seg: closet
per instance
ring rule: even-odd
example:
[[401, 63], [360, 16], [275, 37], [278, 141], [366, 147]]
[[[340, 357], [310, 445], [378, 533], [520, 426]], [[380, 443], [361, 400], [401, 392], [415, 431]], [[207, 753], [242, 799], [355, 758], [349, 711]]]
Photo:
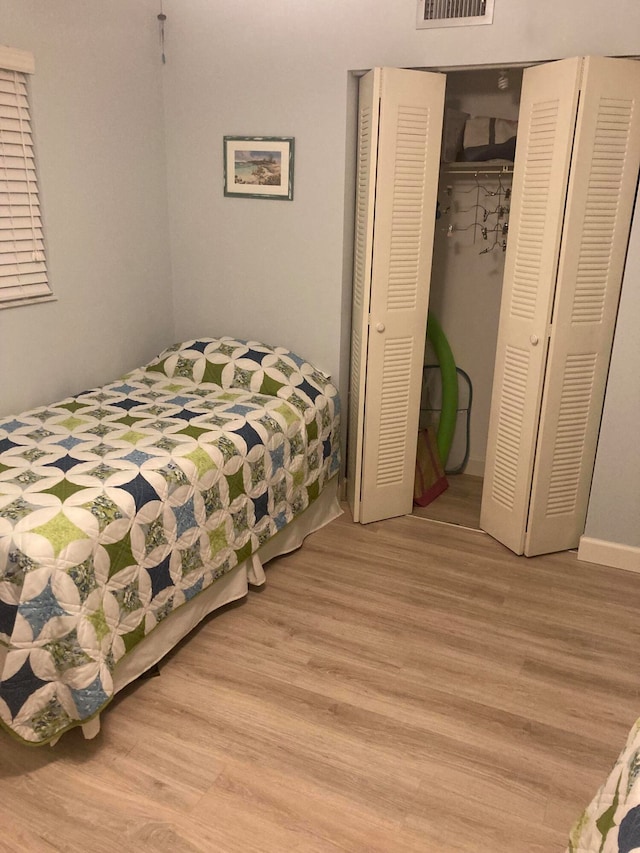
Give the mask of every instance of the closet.
[[[501, 295], [509, 227], [514, 158], [464, 161], [465, 117], [484, 128], [489, 122], [475, 117], [491, 117], [508, 126], [509, 133], [516, 132], [522, 80], [522, 68], [450, 72], [446, 76], [445, 112], [429, 303], [431, 316], [436, 317], [445, 332], [459, 371], [459, 410], [456, 429], [448, 460], [449, 471], [465, 471], [448, 477], [449, 489], [426, 509], [416, 508], [417, 514], [477, 527], [479, 523], [481, 479], [484, 475], [485, 457]], [[425, 359], [424, 383], [420, 409], [420, 428], [437, 422], [441, 401], [441, 382], [435, 353], [428, 343]], [[457, 510], [460, 494], [472, 494], [473, 505]], [[467, 147], [471, 135], [467, 130]]]
[[[481, 526], [518, 553], [533, 554], [575, 546], [583, 524], [638, 169], [640, 129], [634, 104], [640, 91], [639, 67], [631, 61], [578, 57], [525, 70], [524, 77], [496, 353]], [[361, 80], [359, 131], [348, 465], [348, 495], [355, 520], [366, 522], [411, 511], [426, 315], [440, 171], [440, 144], [445, 88], [445, 75], [376, 68]]]

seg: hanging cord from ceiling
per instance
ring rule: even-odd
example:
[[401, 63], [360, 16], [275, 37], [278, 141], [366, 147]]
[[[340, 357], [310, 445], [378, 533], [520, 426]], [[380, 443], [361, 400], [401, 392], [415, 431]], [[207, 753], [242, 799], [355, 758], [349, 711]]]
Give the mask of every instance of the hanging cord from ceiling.
[[165, 44], [165, 24], [167, 17], [164, 13], [163, 10], [162, 0], [160, 0], [160, 13], [156, 16], [159, 23], [161, 53], [162, 63], [166, 65]]

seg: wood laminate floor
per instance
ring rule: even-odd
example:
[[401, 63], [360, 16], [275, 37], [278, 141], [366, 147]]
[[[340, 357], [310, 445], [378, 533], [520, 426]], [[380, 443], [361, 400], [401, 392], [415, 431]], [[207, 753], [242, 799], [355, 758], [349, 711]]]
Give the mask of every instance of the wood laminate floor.
[[425, 507], [413, 506], [413, 514], [419, 517], [462, 526], [474, 529], [480, 529], [480, 516], [483, 482], [483, 477], [465, 474], [449, 474], [447, 478], [448, 488], [433, 501]]
[[207, 621], [164, 661], [160, 677], [141, 681], [121, 694], [103, 716], [101, 735], [86, 743], [78, 730], [65, 735], [55, 748], [28, 748], [0, 735], [0, 850], [98, 853], [118, 851], [353, 853], [561, 853], [569, 828], [605, 777], [640, 710], [638, 642], [640, 576], [582, 563], [571, 553], [529, 559], [516, 557], [485, 534], [409, 517], [364, 526], [352, 524], [347, 514], [308, 539], [301, 550], [269, 565], [265, 589]]

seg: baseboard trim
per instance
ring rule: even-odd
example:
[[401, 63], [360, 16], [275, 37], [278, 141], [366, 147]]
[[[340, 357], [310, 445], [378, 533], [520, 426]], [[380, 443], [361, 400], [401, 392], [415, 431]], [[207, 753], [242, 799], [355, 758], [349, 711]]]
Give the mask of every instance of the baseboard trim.
[[640, 573], [640, 547], [633, 546], [582, 536], [579, 543], [578, 554], [578, 559], [611, 567], [623, 569]]

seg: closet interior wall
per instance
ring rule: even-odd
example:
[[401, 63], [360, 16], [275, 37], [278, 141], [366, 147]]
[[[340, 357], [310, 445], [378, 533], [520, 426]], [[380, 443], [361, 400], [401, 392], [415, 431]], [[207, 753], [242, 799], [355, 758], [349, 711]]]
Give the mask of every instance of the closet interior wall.
[[[464, 473], [483, 476], [504, 266], [504, 254], [501, 247], [503, 236], [490, 230], [508, 222], [509, 199], [500, 198], [507, 211], [501, 218], [495, 214], [499, 196], [490, 194], [511, 188], [511, 176], [483, 175], [483, 163], [478, 162], [477, 173], [458, 173], [442, 164], [438, 195], [440, 216], [436, 222], [430, 298], [430, 309], [438, 319], [449, 342], [457, 365], [469, 375], [473, 388], [473, 403], [470, 425], [469, 458]], [[447, 72], [446, 107], [469, 113], [471, 117], [486, 116], [517, 120], [523, 69], [507, 69], [508, 89], [498, 88], [499, 69]], [[450, 465], [456, 466], [464, 457], [466, 445], [465, 417], [461, 411], [450, 456]], [[436, 360], [431, 347], [427, 345], [424, 364], [434, 364]], [[427, 374], [437, 386], [438, 375], [428, 370]], [[488, 226], [487, 240], [482, 237], [481, 225]], [[497, 237], [499, 244], [490, 252], [483, 251], [492, 246]], [[484, 209], [491, 213], [484, 223]], [[437, 387], [433, 396], [437, 399]]]

